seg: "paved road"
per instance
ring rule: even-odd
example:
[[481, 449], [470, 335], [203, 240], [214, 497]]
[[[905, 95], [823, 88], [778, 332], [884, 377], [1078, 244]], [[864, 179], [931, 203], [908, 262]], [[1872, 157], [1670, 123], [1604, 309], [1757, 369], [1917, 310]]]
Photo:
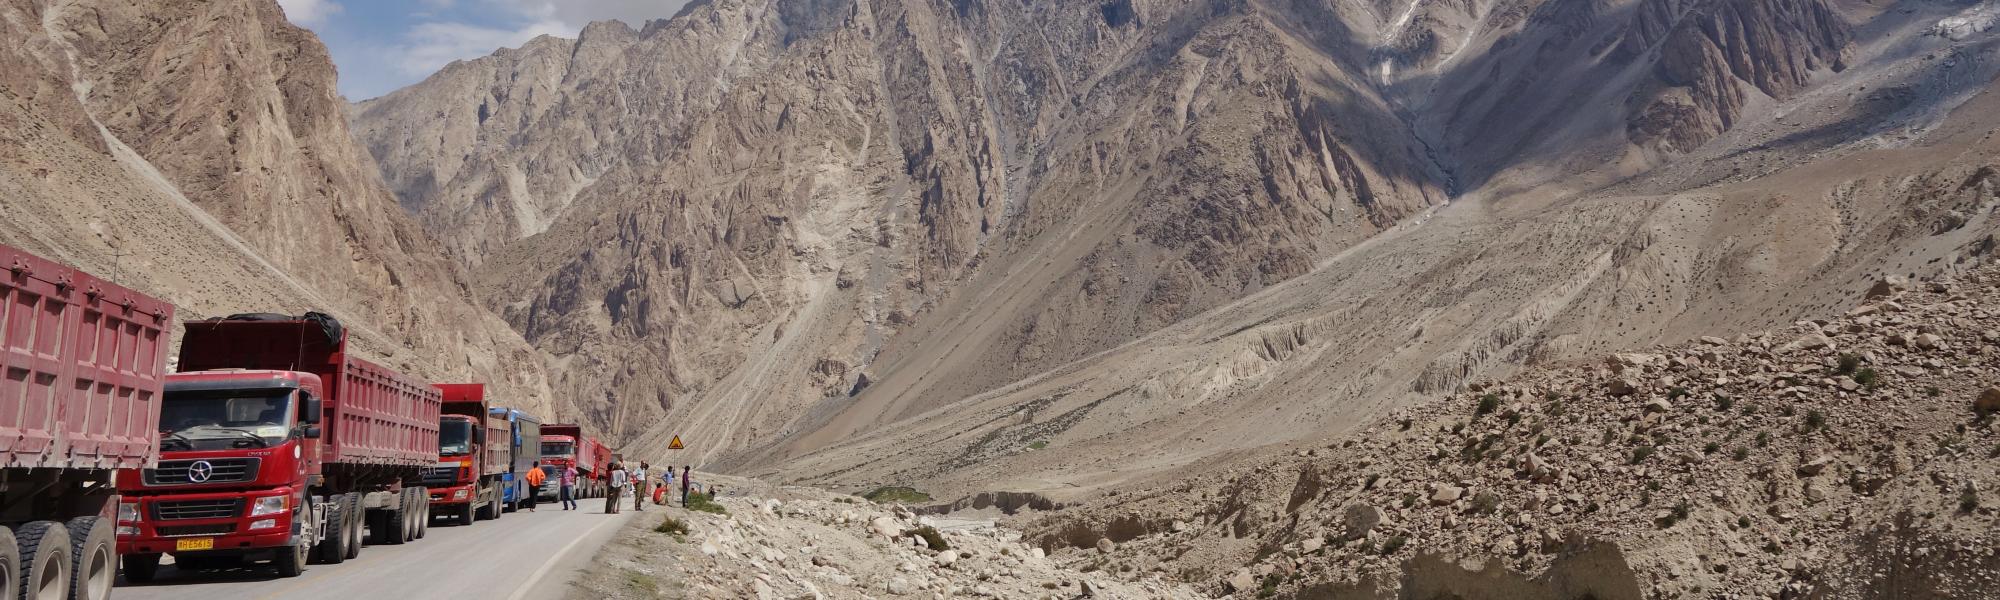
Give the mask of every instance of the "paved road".
[[416, 600], [434, 598], [484, 598], [492, 600], [537, 600], [563, 597], [569, 581], [634, 513], [629, 507], [620, 515], [602, 515], [603, 500], [584, 501], [584, 510], [565, 512], [544, 506], [537, 513], [511, 512], [499, 519], [464, 527], [435, 522], [424, 539], [398, 546], [367, 546], [358, 558], [338, 565], [311, 565], [301, 577], [280, 580], [265, 567], [207, 573], [182, 573], [164, 564], [155, 583], [140, 585], [120, 581], [115, 600], [222, 600], [235, 599]]

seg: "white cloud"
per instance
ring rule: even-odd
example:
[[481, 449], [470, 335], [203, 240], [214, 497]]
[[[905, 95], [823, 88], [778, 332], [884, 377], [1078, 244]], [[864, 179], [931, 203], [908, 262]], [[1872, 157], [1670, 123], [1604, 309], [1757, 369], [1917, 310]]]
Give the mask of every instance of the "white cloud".
[[541, 35], [574, 37], [580, 29], [557, 20], [538, 20], [514, 29], [483, 27], [453, 22], [433, 22], [416, 25], [405, 34], [405, 43], [395, 50], [394, 62], [397, 69], [407, 75], [417, 78], [426, 77], [455, 60], [476, 58], [488, 55], [503, 47], [517, 47]]
[[298, 25], [309, 26], [321, 24], [329, 17], [342, 11], [341, 5], [331, 0], [278, 0], [289, 20]]
[[579, 27], [595, 21], [610, 20], [621, 20], [635, 28], [642, 27], [648, 20], [670, 17], [685, 4], [687, 0], [493, 0], [509, 6], [519, 14], [537, 19], [551, 19]]

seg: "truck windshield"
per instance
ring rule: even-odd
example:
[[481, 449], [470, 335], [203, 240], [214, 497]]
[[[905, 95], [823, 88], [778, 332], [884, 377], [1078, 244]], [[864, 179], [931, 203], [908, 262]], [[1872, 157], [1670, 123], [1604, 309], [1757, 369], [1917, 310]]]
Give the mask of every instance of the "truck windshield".
[[464, 420], [447, 419], [441, 422], [440, 427], [439, 454], [444, 455], [462, 455], [470, 453], [472, 425], [470, 421]]
[[546, 442], [542, 444], [541, 452], [542, 456], [549, 457], [553, 456], [566, 457], [573, 454], [573, 444], [570, 442]]
[[160, 428], [163, 434], [162, 447], [167, 450], [220, 449], [238, 447], [263, 447], [280, 443], [289, 437], [291, 429], [292, 395], [289, 391], [267, 391], [221, 393], [205, 392], [183, 392], [166, 394], [161, 405]]

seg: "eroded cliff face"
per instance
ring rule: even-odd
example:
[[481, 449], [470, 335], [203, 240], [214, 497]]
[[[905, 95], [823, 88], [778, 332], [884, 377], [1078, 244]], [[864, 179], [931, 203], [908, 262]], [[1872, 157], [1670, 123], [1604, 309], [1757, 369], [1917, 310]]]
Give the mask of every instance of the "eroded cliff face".
[[[603, 423], [675, 421], [729, 432], [720, 451], [815, 427], [876, 382], [904, 390], [858, 423], [901, 417], [1081, 357], [1312, 269], [1314, 263], [1445, 199], [1422, 151], [1385, 104], [1352, 83], [1342, 59], [1310, 50], [1257, 5], [1231, 2], [1036, 6], [973, 2], [944, 6], [891, 2], [717, 2], [635, 32], [603, 23], [573, 41], [541, 39], [520, 50], [455, 65], [423, 84], [356, 106], [357, 128], [411, 206], [482, 273], [490, 303], [544, 350], [566, 361], [564, 393], [581, 399]], [[947, 352], [921, 339], [982, 339]], [[944, 355], [950, 366], [882, 368], [881, 364], [927, 362]], [[471, 155], [460, 162], [455, 140], [469, 140]]]
[[[1852, 153], [1899, 143], [1897, 123], [1934, 127], [1992, 77], [1989, 66], [1956, 73], [1910, 49], [1984, 56], [1983, 40], [1927, 37], [1928, 23], [1964, 8], [1917, 3], [1883, 7], [1801, 0], [1738, 3], [1635, 0], [1340, 2], [823, 2], [734, 0], [705, 3], [635, 30], [612, 24], [453, 66], [426, 82], [356, 107], [356, 126], [409, 206], [478, 273], [478, 296], [557, 363], [559, 393], [643, 456], [677, 433], [694, 448], [681, 461], [851, 487], [920, 479], [948, 491], [1091, 489], [1282, 440], [1343, 435], [1373, 415], [1516, 368], [1707, 332], [1770, 326], [1827, 309], [1880, 271], [1936, 272], [1973, 247], [1989, 226], [1960, 209], [1957, 227], [1927, 233], [1886, 223], [1938, 218], [1925, 194], [1956, 173], [1901, 162], [1853, 163]], [[1905, 91], [1855, 109], [1847, 94], [1887, 87]], [[1034, 442], [1070, 444], [1064, 453], [1031, 453]]]
[[316, 37], [287, 23], [279, 7], [268, 0], [221, 2], [12, 2], [6, 5], [5, 81], [7, 147], [8, 241], [122, 280], [180, 305], [185, 317], [238, 313], [331, 310], [350, 324], [367, 352], [392, 364], [438, 380], [489, 380], [507, 402], [546, 411], [551, 408], [541, 358], [502, 322], [471, 301], [467, 274], [445, 256], [441, 245], [405, 215], [347, 129], [343, 101], [334, 94], [334, 68]]

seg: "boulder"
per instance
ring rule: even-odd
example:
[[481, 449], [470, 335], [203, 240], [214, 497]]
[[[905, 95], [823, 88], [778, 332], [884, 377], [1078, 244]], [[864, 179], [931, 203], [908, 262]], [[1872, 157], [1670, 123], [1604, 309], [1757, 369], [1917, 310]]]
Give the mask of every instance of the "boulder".
[[1627, 396], [1636, 393], [1639, 387], [1637, 382], [1633, 380], [1625, 378], [1618, 378], [1610, 381], [1607, 385], [1606, 392], [1614, 396]]
[[1108, 538], [1101, 538], [1096, 542], [1095, 546], [1098, 551], [1102, 553], [1110, 553], [1114, 551], [1116, 546], [1115, 542]]
[[1344, 512], [1343, 521], [1345, 528], [1344, 537], [1349, 540], [1361, 539], [1381, 523], [1382, 519], [1382, 512], [1374, 506], [1365, 504], [1355, 504], [1347, 507]]
[[1973, 406], [1975, 413], [1982, 416], [2000, 413], [2000, 387], [1989, 387], [1981, 393], [1979, 397], [1974, 401]]
[[1463, 497], [1465, 492], [1464, 488], [1451, 485], [1446, 485], [1438, 488], [1431, 497], [1431, 504], [1439, 506], [1444, 506], [1449, 505], [1457, 501]]

